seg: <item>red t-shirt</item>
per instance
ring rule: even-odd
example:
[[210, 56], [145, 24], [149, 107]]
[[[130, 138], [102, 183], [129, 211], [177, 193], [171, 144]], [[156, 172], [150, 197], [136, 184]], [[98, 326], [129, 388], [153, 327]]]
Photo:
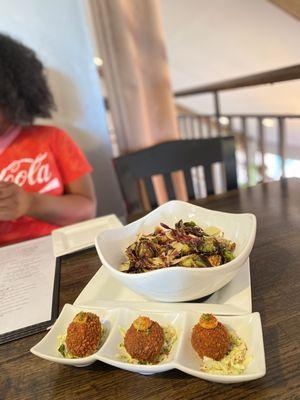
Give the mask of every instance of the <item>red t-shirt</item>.
[[[45, 193], [55, 196], [63, 195], [65, 185], [92, 171], [92, 169], [82, 152], [70, 137], [63, 131], [57, 128], [48, 126], [29, 126], [23, 128], [18, 136], [0, 156], [0, 181], [14, 182], [29, 192], [34, 192]], [[49, 234], [50, 232], [58, 226], [30, 217], [25, 216], [13, 221], [0, 221], [0, 245], [26, 240]]]

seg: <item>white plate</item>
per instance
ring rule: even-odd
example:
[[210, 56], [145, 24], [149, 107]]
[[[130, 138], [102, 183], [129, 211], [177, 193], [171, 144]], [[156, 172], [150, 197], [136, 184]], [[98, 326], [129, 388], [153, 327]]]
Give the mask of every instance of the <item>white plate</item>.
[[56, 257], [71, 253], [79, 250], [93, 246], [96, 235], [105, 230], [122, 227], [122, 224], [115, 214], [111, 214], [106, 216], [101, 217], [82, 222], [57, 229], [52, 232], [52, 236], [53, 250]]
[[161, 312], [159, 308], [152, 312], [142, 313], [157, 321], [163, 326], [171, 325], [176, 329], [177, 339], [168, 358], [162, 363], [155, 365], [130, 364], [120, 360], [118, 346], [123, 341], [119, 328], [128, 328], [137, 316], [141, 315], [141, 310], [133, 310], [127, 307], [110, 309], [105, 307], [93, 308], [93, 312], [99, 315], [107, 330], [107, 337], [101, 348], [94, 354], [88, 357], [79, 359], [65, 359], [57, 352], [57, 337], [66, 333], [67, 327], [77, 312], [84, 310], [88, 312], [91, 308], [65, 305], [58, 319], [50, 331], [31, 351], [35, 355], [50, 361], [79, 367], [88, 365], [98, 360], [120, 368], [143, 374], [151, 374], [166, 371], [175, 368], [189, 374], [206, 380], [223, 383], [234, 383], [252, 380], [264, 376], [266, 371], [262, 331], [259, 313], [239, 316], [218, 316], [219, 321], [233, 329], [246, 343], [252, 359], [244, 374], [238, 375], [218, 375], [206, 373], [200, 370], [201, 360], [194, 351], [190, 343], [190, 337], [192, 328], [199, 319], [200, 314], [204, 311], [199, 303], [199, 309], [197, 313], [191, 311]]
[[153, 310], [158, 308], [171, 311], [180, 309], [197, 311], [199, 306], [207, 312], [215, 311], [219, 315], [237, 315], [251, 313], [252, 311], [251, 286], [249, 258], [234, 279], [222, 288], [210, 296], [208, 299], [201, 303], [192, 302], [186, 303], [164, 303], [150, 302], [147, 298], [132, 291], [111, 276], [105, 269], [101, 267], [77, 298], [74, 304], [84, 306], [96, 307], [103, 303], [108, 307], [120, 307], [126, 304], [133, 308], [137, 306], [143, 310]]

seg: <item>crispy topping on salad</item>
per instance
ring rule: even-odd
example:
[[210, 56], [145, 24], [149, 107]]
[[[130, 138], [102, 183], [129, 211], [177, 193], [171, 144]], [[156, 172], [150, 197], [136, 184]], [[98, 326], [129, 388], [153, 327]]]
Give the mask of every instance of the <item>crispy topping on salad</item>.
[[174, 229], [163, 223], [155, 229], [154, 233], [146, 235], [140, 234], [135, 242], [128, 247], [125, 252], [128, 260], [121, 265], [120, 270], [129, 273], [139, 273], [167, 267], [177, 266], [195, 268], [212, 267], [216, 267], [226, 263], [234, 259], [235, 243], [229, 240], [223, 238], [223, 234], [218, 228], [210, 227], [203, 229], [193, 221], [185, 222], [181, 220], [176, 223]]

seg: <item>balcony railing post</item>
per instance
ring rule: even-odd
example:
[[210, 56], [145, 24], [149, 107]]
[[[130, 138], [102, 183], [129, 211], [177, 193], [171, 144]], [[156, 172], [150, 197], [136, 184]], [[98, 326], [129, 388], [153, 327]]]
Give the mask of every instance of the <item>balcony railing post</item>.
[[183, 117], [182, 123], [183, 122], [183, 129], [184, 135], [183, 137], [185, 140], [188, 136], [188, 129], [187, 118], [188, 118], [185, 114]]
[[249, 151], [248, 147], [247, 128], [247, 122], [246, 117], [241, 117], [242, 126], [242, 130], [241, 135], [242, 133], [242, 144], [244, 149], [246, 166], [247, 177], [247, 181], [249, 185], [250, 179], [250, 168]]
[[283, 117], [279, 117], [281, 118], [278, 118], [278, 128], [279, 140], [279, 144], [278, 142], [279, 147], [278, 147], [281, 164], [281, 169], [282, 173], [281, 177], [284, 178], [285, 176], [285, 120]]
[[202, 117], [198, 116], [200, 117], [197, 117], [198, 129], [198, 137], [201, 138], [203, 137], [203, 130]]
[[211, 126], [212, 122], [211, 120], [212, 118], [208, 116], [204, 118], [206, 119], [207, 134], [207, 137], [211, 137]]
[[192, 116], [190, 116], [189, 119], [189, 134], [188, 138], [190, 139], [194, 139], [195, 137], [194, 121], [194, 117]]
[[214, 106], [216, 119], [216, 123], [217, 133], [219, 137], [221, 133], [221, 128], [219, 119], [220, 117], [220, 107], [219, 96], [217, 91], [215, 91], [214, 93], [213, 91], [214, 101]]
[[258, 121], [259, 142], [259, 147], [261, 155], [261, 172], [263, 183], [266, 179], [265, 162], [265, 149], [264, 130], [263, 119], [262, 117], [258, 117], [257, 121]]
[[180, 115], [179, 120], [179, 128], [181, 136], [181, 139], [185, 139], [185, 117], [184, 115]]
[[232, 129], [232, 119], [229, 115], [228, 117], [228, 120], [227, 133], [229, 133], [229, 135], [232, 135], [233, 134]]

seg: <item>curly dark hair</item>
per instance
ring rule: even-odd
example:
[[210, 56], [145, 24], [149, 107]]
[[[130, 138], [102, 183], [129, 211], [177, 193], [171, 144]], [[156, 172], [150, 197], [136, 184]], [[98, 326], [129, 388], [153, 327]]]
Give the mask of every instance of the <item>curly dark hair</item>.
[[51, 117], [51, 113], [55, 108], [54, 100], [47, 82], [43, 65], [38, 59], [34, 51], [8, 36], [0, 33], [0, 109], [11, 123], [24, 125], [32, 123], [35, 117], [41, 117], [46, 118]]

